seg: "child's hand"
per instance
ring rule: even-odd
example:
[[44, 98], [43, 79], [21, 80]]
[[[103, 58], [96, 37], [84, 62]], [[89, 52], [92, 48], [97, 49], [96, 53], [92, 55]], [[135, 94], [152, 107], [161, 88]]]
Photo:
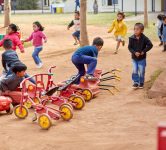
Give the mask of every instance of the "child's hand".
[[23, 45], [25, 41], [23, 40], [21, 40], [21, 41]]
[[141, 51], [141, 55], [144, 55], [146, 53], [142, 52]]
[[138, 56], [142, 55], [138, 52], [135, 53], [136, 57], [140, 57]]
[[23, 50], [25, 49], [21, 50], [21, 54], [22, 53], [26, 52]]
[[46, 40], [45, 38], [44, 43], [47, 43], [47, 39]]
[[67, 31], [68, 30], [71, 28], [67, 27]]

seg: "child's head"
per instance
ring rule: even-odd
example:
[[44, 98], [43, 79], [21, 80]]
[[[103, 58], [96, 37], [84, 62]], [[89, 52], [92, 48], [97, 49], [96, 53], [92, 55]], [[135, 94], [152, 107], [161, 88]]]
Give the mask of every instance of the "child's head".
[[27, 66], [25, 64], [19, 63], [17, 64], [15, 64], [13, 68], [12, 66], [12, 70], [14, 74], [15, 73], [18, 77], [24, 77], [25, 75], [26, 69], [27, 71]]
[[44, 31], [44, 27], [42, 26], [40, 22], [37, 21], [33, 23], [33, 30], [36, 31]]
[[80, 17], [80, 15], [79, 11], [75, 11], [75, 19], [77, 19], [77, 21]]
[[18, 26], [14, 24], [10, 24], [8, 27], [7, 32], [9, 34], [14, 33], [18, 31], [19, 31], [19, 27]]
[[144, 31], [144, 25], [141, 23], [136, 23], [134, 27], [134, 33], [136, 36], [140, 36]]
[[163, 16], [163, 21], [165, 25], [166, 23], [166, 16]]
[[12, 42], [10, 39], [5, 39], [3, 43], [3, 46], [5, 50], [11, 50], [12, 48], [13, 43]]
[[160, 13], [157, 17], [158, 20], [162, 21], [163, 19], [163, 15], [161, 14]]
[[120, 21], [122, 21], [125, 17], [125, 16], [124, 12], [118, 12], [117, 16], [117, 20]]
[[104, 42], [102, 38], [98, 37], [96, 37], [95, 39], [94, 37], [93, 44], [92, 45], [96, 46], [99, 52], [101, 50], [104, 44]]

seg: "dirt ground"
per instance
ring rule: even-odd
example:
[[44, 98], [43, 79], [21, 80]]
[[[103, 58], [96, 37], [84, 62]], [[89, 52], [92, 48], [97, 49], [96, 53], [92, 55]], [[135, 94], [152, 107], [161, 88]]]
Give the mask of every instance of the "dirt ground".
[[[31, 110], [28, 118], [24, 120], [19, 120], [13, 115], [8, 116], [4, 115], [0, 115], [0, 149], [3, 150], [74, 150], [78, 149], [81, 150], [93, 150], [91, 149], [100, 150], [155, 150], [157, 145], [157, 139], [156, 135], [157, 131], [157, 124], [161, 121], [166, 121], [165, 108], [151, 102], [153, 101], [147, 98], [144, 90], [132, 91], [131, 72], [132, 71], [130, 55], [126, 46], [121, 48], [119, 55], [112, 55], [115, 47], [115, 40], [106, 33], [106, 28], [102, 27], [89, 26], [89, 36], [91, 40], [97, 35], [103, 37], [105, 41], [105, 44], [102, 51], [99, 56], [98, 68], [102, 68], [105, 72], [114, 68], [118, 68], [122, 70], [121, 76], [122, 80], [116, 83], [120, 90], [121, 91], [113, 96], [109, 93], [105, 91], [102, 91], [97, 98], [86, 104], [85, 108], [80, 111], [74, 111], [74, 117], [70, 122], [58, 121], [53, 122], [54, 125], [47, 131], [41, 130], [37, 123], [32, 123], [31, 120], [33, 110]], [[73, 46], [73, 41], [71, 37], [71, 31], [63, 31], [67, 29], [62, 26], [46, 26], [46, 33], [48, 37], [48, 42], [44, 47], [41, 57], [44, 63], [44, 67], [37, 70], [31, 57], [33, 47], [27, 48], [25, 54], [19, 54], [19, 56], [24, 63], [28, 65], [28, 73], [32, 74], [46, 72], [49, 66], [56, 65], [57, 67], [54, 72], [55, 74], [55, 81], [60, 81], [66, 79], [77, 72], [70, 60], [72, 53], [77, 47]], [[146, 80], [149, 80], [151, 75], [156, 69], [165, 67], [165, 61], [166, 54], [161, 52], [161, 48], [156, 45], [159, 43], [154, 43], [154, 48], [150, 53], [149, 51], [146, 75]], [[24, 37], [28, 36], [32, 28], [28, 26], [24, 28]]]

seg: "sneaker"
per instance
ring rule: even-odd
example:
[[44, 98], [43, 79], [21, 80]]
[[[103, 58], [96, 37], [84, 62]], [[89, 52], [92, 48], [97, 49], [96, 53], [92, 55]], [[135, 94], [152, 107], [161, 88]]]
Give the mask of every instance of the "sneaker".
[[161, 46], [163, 45], [163, 42], [162, 42], [158, 45]]
[[119, 53], [118, 52], [117, 49], [114, 53], [115, 55]]
[[98, 80], [98, 78], [97, 78], [92, 75], [87, 74], [86, 76], [85, 74], [85, 78], [89, 80], [94, 81]]
[[139, 89], [143, 89], [144, 88], [144, 84], [142, 82], [139, 86]]
[[38, 68], [42, 68], [43, 64], [41, 63], [40, 63], [35, 66]]
[[133, 89], [137, 89], [139, 87], [138, 83], [134, 83], [133, 85]]
[[78, 43], [76, 42], [72, 45], [78, 45]]

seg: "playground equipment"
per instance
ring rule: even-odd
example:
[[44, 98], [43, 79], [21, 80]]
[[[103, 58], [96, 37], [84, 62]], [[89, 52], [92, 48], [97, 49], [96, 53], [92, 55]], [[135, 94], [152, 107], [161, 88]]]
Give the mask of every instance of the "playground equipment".
[[158, 150], [166, 150], [166, 121], [164, 124], [163, 122], [159, 124], [158, 127]]

